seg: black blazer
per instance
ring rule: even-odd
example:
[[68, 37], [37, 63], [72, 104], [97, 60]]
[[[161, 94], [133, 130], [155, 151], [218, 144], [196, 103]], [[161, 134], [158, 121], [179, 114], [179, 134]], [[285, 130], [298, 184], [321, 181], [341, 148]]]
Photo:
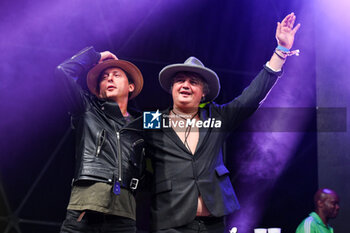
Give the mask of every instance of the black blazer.
[[[264, 65], [264, 68], [244, 91], [241, 95], [229, 103], [224, 105], [218, 105], [214, 103], [207, 104], [204, 108], [200, 108], [200, 119], [204, 121], [210, 118], [222, 123], [220, 128], [200, 128], [200, 132], [199, 141], [196, 149], [194, 155], [188, 150], [172, 128], [164, 128], [157, 130], [146, 130], [146, 140], [149, 144], [151, 149], [151, 156], [154, 173], [154, 189], [152, 201], [152, 221], [153, 229], [156, 230], [182, 226], [192, 221], [196, 215], [198, 195], [201, 195], [207, 208], [213, 216], [223, 216], [231, 213], [240, 207], [229, 178], [229, 172], [223, 163], [222, 146], [228, 134], [234, 130], [242, 121], [250, 116], [259, 106], [275, 83], [281, 72], [275, 73]], [[163, 112], [163, 114], [169, 114], [169, 109]]]

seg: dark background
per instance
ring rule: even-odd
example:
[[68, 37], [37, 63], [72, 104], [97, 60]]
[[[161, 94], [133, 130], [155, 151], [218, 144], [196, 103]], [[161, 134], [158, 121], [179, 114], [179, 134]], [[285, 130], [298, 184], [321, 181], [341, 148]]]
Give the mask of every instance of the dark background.
[[[326, 1], [301, 1], [256, 0], [248, 1], [224, 0], [220, 1], [200, 0], [141, 0], [137, 1], [115, 0], [82, 0], [30, 1], [21, 0], [0, 2], [0, 140], [0, 232], [46, 233], [59, 231], [59, 225], [64, 218], [70, 192], [70, 184], [74, 167], [74, 138], [69, 129], [69, 116], [53, 74], [54, 67], [85, 47], [93, 45], [97, 51], [109, 50], [122, 59], [129, 60], [137, 65], [144, 75], [145, 83], [143, 92], [131, 103], [142, 110], [153, 110], [166, 108], [171, 102], [170, 95], [161, 90], [158, 80], [158, 72], [168, 64], [184, 62], [189, 56], [195, 56], [219, 74], [222, 90], [216, 102], [222, 104], [239, 95], [269, 59], [276, 45], [275, 36], [276, 23], [293, 11], [302, 25], [296, 37], [294, 48], [301, 50], [301, 56], [288, 58], [283, 75], [263, 105], [253, 117], [227, 140], [226, 151], [227, 164], [231, 172], [231, 179], [241, 204], [241, 209], [226, 218], [228, 227], [237, 226], [240, 233], [252, 232], [255, 227], [281, 227], [283, 232], [294, 232], [297, 226], [313, 209], [312, 195], [320, 187], [328, 187], [337, 191], [341, 199], [341, 211], [337, 219], [331, 222], [337, 232], [347, 232], [349, 214], [349, 140], [347, 111], [350, 90], [348, 78], [349, 65], [348, 56], [349, 49], [346, 22], [350, 22], [349, 17], [345, 10], [350, 4], [341, 0], [335, 1], [331, 4]], [[326, 121], [331, 125], [334, 121], [345, 124], [340, 130], [324, 129], [323, 125], [324, 119], [316, 113], [316, 106], [323, 108], [338, 107], [345, 109], [345, 113]], [[147, 215], [138, 217], [140, 230], [146, 230], [149, 224]], [[283, 109], [293, 109], [296, 115], [284, 114]]]

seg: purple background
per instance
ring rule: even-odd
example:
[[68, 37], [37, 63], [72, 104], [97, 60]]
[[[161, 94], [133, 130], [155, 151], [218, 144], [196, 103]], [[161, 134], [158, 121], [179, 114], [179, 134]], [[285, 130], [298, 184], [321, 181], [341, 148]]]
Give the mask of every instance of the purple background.
[[[133, 61], [143, 72], [145, 80], [144, 90], [133, 104], [143, 110], [163, 109], [171, 103], [170, 96], [160, 89], [157, 79], [158, 73], [164, 65], [183, 62], [190, 56], [195, 56], [219, 74], [222, 90], [216, 102], [225, 103], [239, 94], [271, 56], [276, 44], [274, 36], [276, 23], [293, 10], [302, 26], [297, 35], [294, 48], [301, 50], [301, 57], [289, 57], [284, 69], [284, 74], [262, 106], [282, 108], [348, 107], [350, 91], [349, 72], [349, 48], [348, 14], [349, 4], [343, 0], [327, 1], [301, 1], [255, 0], [251, 1], [167, 0], [141, 0], [137, 1], [115, 0], [83, 0], [27, 1], [20, 0], [0, 2], [0, 112], [0, 179], [1, 183], [0, 218], [0, 230], [6, 229], [6, 216], [12, 213], [20, 218], [20, 232], [58, 232], [56, 224], [64, 219], [66, 205], [69, 197], [70, 185], [74, 165], [73, 136], [69, 133], [64, 137], [69, 127], [69, 117], [53, 75], [54, 67], [86, 46], [93, 45], [97, 51], [112, 50], [119, 58]], [[226, 148], [227, 164], [231, 171], [231, 178], [241, 204], [241, 209], [228, 217], [227, 226], [237, 226], [240, 233], [252, 232], [254, 227], [281, 227], [284, 232], [293, 232], [298, 224], [312, 209], [312, 195], [319, 186], [333, 188], [341, 195], [342, 209], [338, 218], [331, 222], [337, 232], [345, 232], [346, 222], [350, 215], [348, 206], [349, 186], [349, 132], [319, 132], [304, 130], [296, 132], [245, 132], [243, 125], [242, 132], [234, 133], [228, 140]], [[261, 120], [258, 113], [248, 122], [270, 128], [285, 124], [286, 120], [283, 114], [274, 114]], [[316, 115], [311, 110], [309, 114], [288, 119], [294, 128], [302, 129], [317, 125]], [[148, 229], [147, 216], [141, 216], [139, 229]], [[46, 221], [39, 224], [33, 224], [33, 221]]]

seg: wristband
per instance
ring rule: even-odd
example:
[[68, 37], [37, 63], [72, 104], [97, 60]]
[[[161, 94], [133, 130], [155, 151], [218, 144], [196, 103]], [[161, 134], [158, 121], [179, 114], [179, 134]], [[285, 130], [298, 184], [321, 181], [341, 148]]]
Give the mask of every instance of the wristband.
[[278, 45], [276, 49], [284, 52], [290, 52], [290, 50], [280, 45]]
[[300, 55], [300, 51], [299, 49], [291, 51], [287, 50], [289, 51], [285, 51], [280, 49], [281, 47], [285, 49], [287, 49], [281, 46], [278, 46], [275, 50], [275, 51], [279, 51], [283, 54], [287, 56], [291, 56], [295, 55], [298, 56]]

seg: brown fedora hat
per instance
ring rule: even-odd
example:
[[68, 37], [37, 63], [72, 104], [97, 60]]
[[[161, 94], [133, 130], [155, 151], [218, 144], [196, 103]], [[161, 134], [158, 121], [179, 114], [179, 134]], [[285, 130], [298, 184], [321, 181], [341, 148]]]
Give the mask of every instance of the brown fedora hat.
[[116, 67], [121, 69], [128, 73], [133, 82], [135, 86], [135, 88], [131, 95], [129, 99], [132, 99], [136, 97], [141, 91], [143, 87], [143, 78], [142, 74], [138, 68], [133, 64], [130, 62], [123, 60], [119, 60], [109, 59], [100, 63], [95, 66], [88, 72], [87, 79], [87, 85], [91, 93], [92, 93], [97, 96], [100, 96], [97, 92], [96, 88], [98, 84], [98, 79], [102, 71], [103, 71], [108, 68], [112, 67]]

